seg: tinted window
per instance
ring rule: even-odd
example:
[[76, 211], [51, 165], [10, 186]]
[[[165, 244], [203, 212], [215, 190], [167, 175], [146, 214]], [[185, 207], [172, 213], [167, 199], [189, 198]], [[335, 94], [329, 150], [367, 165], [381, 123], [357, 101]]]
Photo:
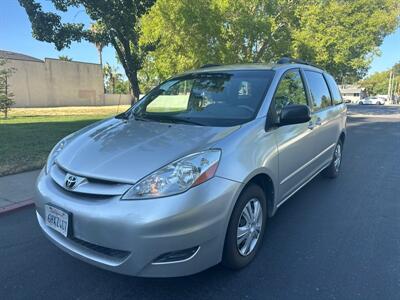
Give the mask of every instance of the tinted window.
[[[325, 74], [325, 76], [329, 86], [333, 100], [333, 102], [335, 105], [339, 104], [343, 102], [340, 91], [333, 77], [328, 74]], [[353, 95], [356, 96], [356, 94]]]
[[241, 124], [254, 119], [264, 98], [264, 96], [274, 76], [274, 71], [236, 71], [195, 73], [179, 77], [174, 78], [165, 82], [153, 90], [147, 95], [143, 99], [137, 106], [134, 112], [136, 116], [150, 119], [161, 122], [177, 122], [194, 123], [207, 126], [231, 126]]
[[331, 105], [331, 99], [328, 87], [324, 78], [322, 74], [317, 72], [309, 71], [305, 71], [306, 76], [312, 97], [313, 107], [315, 111], [322, 109]]
[[290, 71], [286, 73], [281, 80], [275, 94], [275, 105], [276, 113], [279, 114], [283, 107], [292, 104], [302, 104], [307, 105], [307, 99], [304, 87], [300, 73], [297, 69], [296, 71]]

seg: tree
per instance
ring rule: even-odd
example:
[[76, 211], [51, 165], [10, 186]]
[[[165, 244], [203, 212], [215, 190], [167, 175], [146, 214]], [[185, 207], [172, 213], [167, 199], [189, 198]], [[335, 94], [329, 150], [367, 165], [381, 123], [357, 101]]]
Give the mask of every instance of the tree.
[[314, 63], [326, 69], [342, 81], [347, 79], [358, 80], [366, 73], [372, 57], [377, 54], [384, 37], [391, 33], [398, 27], [400, 8], [398, 0], [236, 0], [205, 0], [201, 1], [181, 0], [158, 0], [147, 15], [142, 18], [142, 34], [140, 42], [144, 44], [159, 42], [156, 50], [147, 56], [144, 67], [141, 71], [141, 77], [150, 77], [162, 80], [176, 73], [195, 68], [207, 63], [220, 63], [224, 64], [237, 63], [270, 62], [287, 55]]
[[[141, 29], [139, 20], [153, 5], [156, 0], [51, 0], [57, 10], [63, 12], [67, 11], [69, 7], [83, 7], [90, 18], [104, 26], [104, 31], [109, 41], [115, 49], [118, 57], [125, 71], [127, 77], [132, 87], [133, 94], [135, 99], [139, 98], [140, 92], [138, 80], [138, 71], [142, 68], [143, 62], [148, 52], [154, 50], [155, 44], [139, 44]], [[86, 28], [83, 23], [63, 23], [60, 16], [55, 13], [49, 12], [43, 12], [41, 5], [34, 0], [19, 0], [19, 2], [25, 9], [32, 24], [33, 37], [39, 40], [54, 43], [55, 47], [59, 50], [70, 46], [73, 41], [78, 42], [82, 40], [87, 40], [91, 42], [96, 41], [97, 32]]]
[[[103, 48], [109, 44], [110, 42], [109, 36], [104, 25], [101, 21], [97, 21], [97, 22], [91, 24], [90, 29], [91, 34], [90, 36], [90, 40], [95, 46], [98, 52], [99, 56], [99, 63], [101, 67], [102, 69], [103, 67], [103, 58], [102, 54], [103, 52]], [[103, 73], [103, 84], [104, 82], [104, 71]], [[104, 85], [104, 90], [106, 93], [106, 88]]]
[[245, 0], [205, 0], [201, 1], [181, 0], [159, 0], [149, 13], [142, 18], [142, 36], [141, 41], [145, 44], [159, 42], [155, 51], [148, 58], [145, 66], [141, 73], [145, 73], [144, 77], [158, 77], [162, 80], [174, 74], [198, 67], [207, 63], [220, 63], [227, 64], [271, 61], [286, 53], [289, 46], [289, 25], [290, 16], [295, 8], [295, 2], [291, 0], [275, 1]]
[[[369, 95], [378, 95], [376, 94], [386, 95], [388, 92], [389, 81], [390, 73], [393, 72], [394, 74], [394, 81], [400, 83], [400, 63], [396, 63], [390, 70], [380, 72], [376, 72], [373, 74], [360, 81], [361, 87], [365, 88]], [[396, 94], [399, 93], [395, 86], [396, 91], [392, 91]]]
[[11, 67], [7, 67], [6, 65], [7, 61], [5, 58], [0, 57], [0, 112], [4, 113], [5, 118], [8, 118], [8, 112], [11, 108], [14, 103], [15, 105], [15, 101], [12, 99], [14, 95], [13, 94], [10, 90], [9, 79], [15, 71], [15, 69]]
[[379, 47], [382, 43], [384, 38], [398, 27], [399, 21], [400, 6], [398, 0], [356, 0], [352, 1], [334, 0], [313, 0], [304, 2], [296, 13], [297, 19], [292, 35], [292, 41], [291, 54], [296, 57], [300, 57], [316, 64], [329, 71], [342, 83], [356, 81], [365, 76], [374, 55], [379, 54]]
[[393, 71], [395, 76], [400, 76], [400, 62], [398, 63], [397, 63], [393, 66], [392, 71]]
[[103, 66], [102, 53], [104, 47], [107, 46], [110, 42], [109, 36], [107, 33], [106, 28], [102, 22], [98, 21], [99, 22], [92, 23], [90, 27], [91, 35], [90, 39], [92, 43], [94, 43], [98, 51], [99, 55], [99, 63], [102, 67]]
[[111, 66], [110, 64], [106, 63], [103, 68], [103, 72], [105, 77], [105, 88], [107, 93], [118, 94], [128, 94], [130, 91], [128, 82], [124, 80], [122, 74], [119, 73], [116, 67]]
[[72, 61], [72, 58], [71, 58], [66, 55], [61, 55], [57, 58], [59, 58], [59, 60], [66, 61]]

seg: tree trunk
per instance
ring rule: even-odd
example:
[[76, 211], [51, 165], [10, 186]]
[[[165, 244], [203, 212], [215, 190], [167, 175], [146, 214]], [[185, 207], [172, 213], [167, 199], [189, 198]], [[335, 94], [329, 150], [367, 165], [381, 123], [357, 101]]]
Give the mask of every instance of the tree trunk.
[[99, 56], [99, 61], [102, 68], [103, 65], [102, 52], [102, 48], [98, 48]]
[[137, 75], [137, 71], [134, 71], [129, 73], [128, 79], [131, 85], [133, 96], [133, 98], [131, 102], [132, 105], [139, 100], [140, 94], [140, 90], [139, 83]]
[[112, 79], [112, 93], [115, 94], [115, 76], [113, 76]]
[[103, 48], [101, 47], [96, 48], [98, 49], [99, 55], [99, 62], [101, 67], [102, 77], [102, 81], [104, 93], [106, 93], [106, 89], [104, 81], [104, 74], [103, 67], [102, 50]]
[[117, 38], [113, 38], [111, 41], [112, 44], [117, 53], [117, 55], [121, 62], [131, 86], [133, 94], [133, 98], [130, 104], [133, 104], [139, 99], [140, 95], [140, 91], [138, 78], [137, 73], [139, 68], [137, 62], [130, 51], [129, 41], [123, 40], [122, 36], [119, 36], [122, 46], [118, 45]]

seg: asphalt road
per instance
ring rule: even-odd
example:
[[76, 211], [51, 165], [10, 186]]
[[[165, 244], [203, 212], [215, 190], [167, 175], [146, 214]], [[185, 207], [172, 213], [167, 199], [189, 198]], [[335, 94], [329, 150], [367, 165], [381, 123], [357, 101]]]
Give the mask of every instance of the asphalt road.
[[217, 266], [194, 276], [168, 279], [146, 279], [123, 276], [96, 268], [71, 257], [52, 245], [41, 233], [36, 221], [32, 207], [0, 216], [0, 299], [112, 299], [126, 298], [133, 299], [331, 299], [400, 299], [400, 119], [392, 115], [400, 112], [400, 108], [380, 107], [363, 107], [360, 112], [358, 107], [351, 107], [349, 111], [355, 115], [365, 114], [369, 117], [352, 117], [349, 121], [341, 176], [334, 180], [317, 177], [280, 208], [275, 217], [269, 220], [263, 247], [255, 261], [247, 268], [238, 272], [233, 272]]

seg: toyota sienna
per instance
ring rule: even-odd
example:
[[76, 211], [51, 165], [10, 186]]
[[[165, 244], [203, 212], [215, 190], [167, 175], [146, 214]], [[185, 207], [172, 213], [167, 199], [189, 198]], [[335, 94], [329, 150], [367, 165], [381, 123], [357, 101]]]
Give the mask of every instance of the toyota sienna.
[[38, 178], [36, 204], [37, 219], [46, 236], [60, 248], [81, 260], [112, 271], [136, 276], [155, 277], [183, 276], [201, 271], [219, 263], [234, 269], [242, 268], [251, 262], [260, 248], [267, 221], [288, 198], [321, 172], [332, 179], [337, 176], [341, 167], [343, 145], [346, 137], [346, 108], [333, 77], [322, 70], [308, 64], [284, 58], [279, 63], [223, 66], [209, 66], [174, 77], [156, 87], [123, 114], [95, 123], [68, 136], [59, 142], [50, 153], [47, 163]]

